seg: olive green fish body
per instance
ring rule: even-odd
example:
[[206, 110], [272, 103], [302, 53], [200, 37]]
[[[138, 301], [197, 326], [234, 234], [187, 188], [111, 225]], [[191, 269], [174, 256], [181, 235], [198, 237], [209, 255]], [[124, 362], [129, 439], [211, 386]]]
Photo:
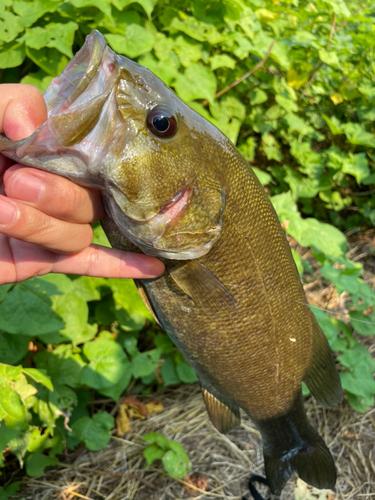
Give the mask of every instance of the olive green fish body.
[[202, 384], [203, 395], [209, 416], [218, 430], [225, 433], [240, 423], [240, 408], [253, 418], [263, 437], [266, 473], [273, 491], [278, 493], [293, 472], [297, 471], [304, 480], [317, 487], [334, 487], [336, 476], [333, 460], [319, 435], [308, 423], [302, 402], [301, 381], [304, 380], [319, 403], [329, 406], [340, 402], [342, 394], [339, 378], [329, 346], [307, 303], [289, 247], [272, 205], [249, 165], [222, 133], [190, 108], [148, 70], [110, 50], [101, 34], [94, 31], [61, 75], [53, 80], [45, 95], [49, 119], [30, 137], [16, 143], [0, 138], [0, 151], [22, 163], [62, 175], [82, 185], [100, 189], [107, 215], [102, 224], [113, 246], [122, 249], [142, 252], [162, 258], [167, 266], [162, 277], [137, 283], [142, 298], [194, 368]]

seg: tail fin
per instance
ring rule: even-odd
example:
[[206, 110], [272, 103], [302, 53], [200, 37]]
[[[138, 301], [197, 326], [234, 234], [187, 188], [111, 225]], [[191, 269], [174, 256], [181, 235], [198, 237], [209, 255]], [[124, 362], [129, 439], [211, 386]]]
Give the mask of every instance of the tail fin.
[[330, 489], [334, 487], [337, 475], [333, 459], [329, 451], [321, 437], [316, 432], [316, 441], [307, 443], [304, 447], [289, 452], [280, 457], [265, 456], [265, 463], [266, 473], [271, 489], [275, 494], [279, 495], [285, 484], [293, 472], [297, 472], [300, 478], [307, 483], [319, 489]]
[[313, 486], [321, 489], [325, 488], [329, 489], [334, 487], [337, 476], [333, 459], [326, 445], [318, 433], [310, 424], [307, 418], [303, 404], [301, 391], [296, 397], [293, 405], [287, 413], [271, 419], [257, 421], [256, 423], [262, 435], [264, 447], [264, 454], [266, 474], [271, 489], [274, 494], [279, 495], [285, 484], [293, 473], [297, 472], [302, 480]]

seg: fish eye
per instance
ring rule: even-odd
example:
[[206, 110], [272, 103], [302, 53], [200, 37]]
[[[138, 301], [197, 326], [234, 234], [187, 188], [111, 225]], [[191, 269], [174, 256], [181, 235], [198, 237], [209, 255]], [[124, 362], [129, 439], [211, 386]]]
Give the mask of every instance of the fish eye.
[[147, 119], [147, 125], [150, 131], [155, 135], [159, 137], [166, 138], [172, 137], [176, 133], [177, 129], [177, 120], [170, 109], [166, 106], [159, 105], [153, 108], [150, 112]]

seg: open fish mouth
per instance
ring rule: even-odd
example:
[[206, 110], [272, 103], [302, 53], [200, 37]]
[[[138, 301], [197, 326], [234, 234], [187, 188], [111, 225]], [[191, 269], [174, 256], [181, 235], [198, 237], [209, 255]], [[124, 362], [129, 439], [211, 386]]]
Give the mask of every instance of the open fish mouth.
[[[127, 192], [122, 186], [122, 179], [126, 178], [127, 147], [135, 156], [138, 150], [132, 148], [138, 136], [145, 128], [148, 112], [166, 93], [166, 86], [148, 70], [111, 50], [102, 34], [94, 30], [87, 36], [84, 44], [60, 75], [53, 79], [43, 96], [47, 107], [48, 119], [29, 137], [15, 143], [0, 135], [0, 151], [9, 157], [26, 165], [66, 177], [79, 185], [100, 190], [106, 211], [123, 234], [146, 253], [157, 256], [184, 260], [198, 257], [207, 253], [221, 233], [221, 218], [207, 221], [189, 223], [190, 210], [194, 211], [199, 195], [194, 180], [183, 179], [173, 194], [168, 189], [163, 203], [159, 193], [145, 205], [129, 199]], [[138, 101], [140, 87], [144, 101]], [[179, 101], [171, 92], [173, 103]], [[139, 176], [139, 182], [147, 182]], [[157, 143], [152, 147], [159, 148]]]
[[53, 79], [43, 96], [47, 106], [48, 114], [48, 118], [59, 113], [65, 113], [73, 107], [76, 108], [83, 105], [87, 106], [87, 101], [94, 97], [101, 96], [108, 93], [113, 86], [113, 81], [118, 75], [116, 60], [118, 56], [108, 47], [105, 39], [98, 31], [94, 30], [86, 37], [85, 43], [79, 51], [78, 51], [59, 76]]

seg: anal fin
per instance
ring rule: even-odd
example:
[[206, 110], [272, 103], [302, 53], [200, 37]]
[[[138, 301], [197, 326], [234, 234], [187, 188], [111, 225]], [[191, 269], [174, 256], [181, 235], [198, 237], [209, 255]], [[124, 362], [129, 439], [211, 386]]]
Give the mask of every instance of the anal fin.
[[327, 407], [331, 407], [340, 404], [343, 398], [343, 394], [339, 374], [336, 368], [334, 357], [327, 340], [314, 315], [312, 313], [313, 319], [313, 352], [311, 362], [306, 376], [304, 381], [319, 404]]
[[181, 288], [184, 293], [190, 297], [198, 306], [212, 310], [221, 311], [225, 310], [230, 314], [235, 314], [236, 310], [237, 302], [227, 288], [208, 268], [196, 261], [192, 260], [177, 267], [168, 269], [170, 275], [177, 285]]
[[241, 421], [238, 407], [229, 406], [223, 403], [218, 399], [210, 392], [204, 388], [202, 388], [203, 397], [209, 417], [212, 423], [217, 430], [222, 433], [226, 433], [235, 428], [239, 426]]

